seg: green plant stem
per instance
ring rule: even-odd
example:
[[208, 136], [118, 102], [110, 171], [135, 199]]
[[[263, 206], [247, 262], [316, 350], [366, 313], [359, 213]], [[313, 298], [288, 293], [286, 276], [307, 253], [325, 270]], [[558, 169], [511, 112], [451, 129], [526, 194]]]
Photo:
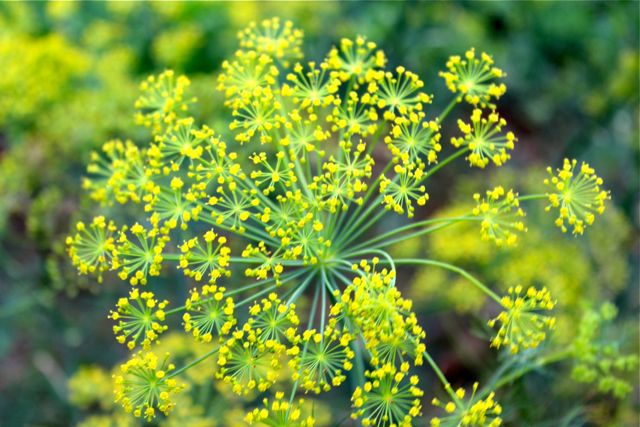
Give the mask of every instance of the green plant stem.
[[491, 390], [495, 391], [503, 386], [512, 382], [520, 378], [530, 372], [550, 364], [559, 362], [569, 357], [572, 353], [572, 348], [567, 348], [542, 357], [532, 363], [529, 363], [523, 367], [499, 379], [492, 384], [481, 393], [480, 398], [486, 394]]
[[459, 102], [458, 100], [458, 96], [455, 96], [450, 102], [440, 115], [438, 116], [437, 120], [438, 124], [442, 123], [442, 122]]
[[395, 264], [400, 265], [407, 264], [436, 266], [459, 274], [468, 280], [499, 304], [501, 304], [500, 297], [494, 292], [481, 282], [465, 270], [454, 265], [434, 260], [426, 259], [394, 259]]
[[340, 248], [345, 247], [364, 233], [380, 220], [388, 211], [386, 209], [382, 209], [376, 216], [371, 219], [364, 225], [350, 234], [345, 232], [341, 240], [344, 241], [340, 244]]
[[[264, 259], [256, 258], [231, 257], [230, 257], [230, 261], [234, 263], [255, 264], [260, 264], [264, 262]], [[301, 261], [291, 260], [279, 260], [278, 263], [287, 266], [302, 266], [305, 264]]]
[[[375, 181], [370, 185], [368, 190], [363, 199], [363, 203], [358, 206], [344, 226], [345, 231], [349, 230], [358, 225], [353, 225], [353, 222], [358, 220], [358, 223], [362, 222], [367, 217], [368, 213], [365, 213], [360, 219], [358, 216], [363, 208], [367, 203], [373, 193], [377, 187], [382, 177], [389, 169], [394, 163], [390, 160], [383, 170], [378, 175]], [[368, 212], [371, 210], [371, 206], [365, 211]], [[376, 206], [376, 203], [373, 203], [372, 206]], [[342, 221], [340, 225], [342, 229]], [[345, 212], [345, 218], [347, 215]]]
[[205, 360], [219, 351], [219, 347], [214, 348], [214, 349], [203, 355], [177, 370], [170, 373], [165, 379], [165, 380], [176, 376]]
[[[457, 223], [458, 221], [453, 222], [446, 222], [446, 223], [430, 227], [424, 229], [407, 235], [381, 242], [371, 248], [370, 242], [365, 242], [356, 246], [342, 256], [349, 257], [361, 254], [366, 254], [372, 249], [380, 249], [416, 237], [430, 233]], [[368, 247], [371, 249], [366, 249]]]
[[244, 305], [252, 301], [256, 301], [258, 297], [259, 297], [272, 291], [273, 290], [274, 290], [279, 286], [274, 284], [264, 289], [245, 299], [235, 304], [235, 307], [239, 307]]
[[430, 168], [424, 175], [423, 180], [426, 180], [436, 172], [441, 169], [445, 166], [464, 154], [470, 150], [466, 147], [464, 147], [455, 152], [442, 161], [437, 163], [434, 167]]
[[315, 275], [315, 273], [313, 273], [308, 276], [300, 285], [292, 295], [288, 301], [286, 306], [290, 306], [293, 302], [295, 302], [308, 286], [310, 282], [311, 282]]
[[423, 355], [425, 359], [436, 375], [443, 385], [445, 390], [455, 402], [460, 403], [460, 401], [456, 394], [454, 393], [453, 389], [443, 373], [428, 352], [424, 351]]
[[[384, 241], [396, 235], [409, 230], [431, 224], [443, 222], [447, 224], [470, 220], [476, 220], [476, 217], [468, 216], [461, 216], [463, 217], [440, 218], [436, 218], [412, 223], [375, 237], [352, 248], [353, 252], [363, 248], [369, 247], [379, 241]], [[350, 239], [344, 244], [346, 245], [355, 239]], [[354, 233], [358, 235], [358, 232]]]
[[[316, 286], [307, 325], [307, 330], [310, 330], [313, 324], [314, 319], [319, 295], [320, 287]], [[302, 369], [302, 365], [298, 371], [298, 379], [294, 382], [290, 396], [289, 405], [289, 409], [287, 410], [286, 419], [288, 420], [290, 408], [291, 408], [299, 384], [300, 378], [299, 376]], [[301, 358], [305, 357], [308, 347], [308, 340], [303, 347]]]
[[321, 340], [324, 340], [325, 319], [326, 315], [326, 292], [329, 285], [329, 279], [326, 272], [324, 268], [322, 268], [321, 272], [323, 280], [322, 292], [321, 303], [321, 309], [320, 326], [319, 330], [322, 335]]
[[[360, 210], [360, 206], [353, 216], [354, 220], [346, 225], [344, 230], [340, 233], [345, 236], [352, 236], [356, 231], [355, 229], [366, 219], [377, 206], [380, 199], [381, 201], [381, 195], [378, 196], [367, 209], [364, 214], [357, 218], [356, 218]], [[423, 180], [426, 180], [436, 172], [468, 151], [468, 147], [464, 147], [451, 155], [425, 173]], [[367, 197], [361, 206], [362, 206], [367, 202], [368, 198]], [[378, 177], [377, 183], [382, 175], [381, 173]], [[375, 185], [371, 187], [370, 191], [373, 189]], [[386, 166], [390, 166], [392, 162], [391, 162]], [[342, 242], [337, 243], [342, 245]]]
[[548, 196], [545, 194], [533, 194], [531, 195], [519, 196], [518, 199], [520, 201], [539, 200], [542, 199], [548, 199]]

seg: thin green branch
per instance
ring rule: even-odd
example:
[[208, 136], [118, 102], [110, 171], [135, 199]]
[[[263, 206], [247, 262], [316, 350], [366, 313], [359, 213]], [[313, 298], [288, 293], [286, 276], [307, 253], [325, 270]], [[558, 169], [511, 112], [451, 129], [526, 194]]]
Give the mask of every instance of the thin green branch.
[[454, 265], [434, 260], [426, 259], [395, 259], [395, 264], [400, 265], [404, 264], [423, 265], [427, 265], [439, 267], [459, 274], [468, 280], [499, 304], [501, 304], [501, 300], [499, 296], [476, 278], [465, 270]]

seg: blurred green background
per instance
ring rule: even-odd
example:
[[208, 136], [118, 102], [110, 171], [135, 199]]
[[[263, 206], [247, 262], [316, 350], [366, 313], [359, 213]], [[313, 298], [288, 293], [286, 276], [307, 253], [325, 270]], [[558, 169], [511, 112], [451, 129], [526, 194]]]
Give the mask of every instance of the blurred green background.
[[[190, 77], [199, 102], [194, 112], [197, 118], [224, 133], [225, 113], [214, 84], [221, 62], [236, 50], [236, 32], [253, 20], [274, 16], [291, 19], [304, 30], [306, 59], [318, 60], [341, 38], [364, 34], [386, 51], [391, 65], [401, 64], [420, 75], [435, 98], [435, 112], [451, 99], [438, 75], [449, 55], [462, 53], [470, 46], [493, 55], [496, 63], [507, 72], [507, 94], [499, 103], [500, 111], [520, 139], [512, 161], [500, 172], [472, 171], [463, 162], [436, 178], [427, 215], [461, 208], [472, 193], [498, 182], [534, 189], [546, 164], [558, 165], [564, 156], [587, 160], [596, 169], [612, 193], [612, 207], [583, 240], [559, 235], [542, 212], [530, 213], [529, 234], [518, 249], [505, 254], [478, 241], [476, 230], [455, 230], [393, 249], [402, 254], [424, 253], [465, 266], [500, 288], [523, 281], [544, 284], [557, 291], [559, 300], [568, 306], [563, 334], [574, 334], [583, 300], [612, 300], [620, 309], [618, 335], [636, 353], [638, 348], [638, 317], [639, 65], [639, 10], [637, 2], [414, 2], [164, 3], [38, 2], [0, 3], [0, 426], [73, 425], [105, 407], [88, 398], [70, 397], [67, 381], [85, 363], [111, 368], [126, 354], [114, 342], [106, 314], [121, 289], [116, 279], [99, 286], [90, 278], [77, 276], [64, 255], [64, 239], [73, 221], [91, 215], [92, 205], [81, 193], [81, 179], [91, 151], [115, 136], [144, 142], [145, 132], [133, 124], [133, 107], [139, 82], [149, 74], [171, 68]], [[474, 297], [441, 272], [422, 270], [402, 273], [428, 334], [428, 343], [451, 381], [462, 384], [470, 378], [487, 378], [496, 367], [495, 355], [474, 333], [480, 323]], [[568, 416], [568, 425], [637, 425], [638, 391], [621, 404], [592, 394], [579, 385], [557, 380], [548, 396], [540, 396], [541, 387], [549, 387], [548, 377], [538, 376], [518, 384], [509, 398], [521, 425], [553, 425], [558, 415]], [[565, 402], [576, 396], [585, 404], [579, 409]], [[438, 387], [427, 386], [428, 397]]]

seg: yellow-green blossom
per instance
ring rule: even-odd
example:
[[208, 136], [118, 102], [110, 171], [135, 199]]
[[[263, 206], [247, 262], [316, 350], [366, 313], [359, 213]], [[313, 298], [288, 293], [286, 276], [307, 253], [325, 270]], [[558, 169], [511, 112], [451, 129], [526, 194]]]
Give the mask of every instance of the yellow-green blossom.
[[511, 354], [515, 354], [523, 350], [537, 347], [546, 337], [547, 331], [555, 327], [556, 318], [542, 313], [552, 310], [555, 304], [546, 288], [538, 289], [530, 286], [523, 295], [523, 286], [509, 287], [508, 294], [501, 299], [501, 303], [504, 310], [495, 318], [489, 321], [488, 325], [493, 328], [498, 324], [499, 328], [497, 335], [491, 340], [491, 346], [498, 348], [503, 346], [508, 348]]
[[559, 215], [554, 223], [566, 233], [568, 226], [572, 227], [573, 234], [582, 234], [587, 226], [593, 224], [596, 215], [604, 213], [606, 200], [610, 198], [609, 193], [601, 188], [603, 181], [588, 164], [583, 162], [577, 171], [577, 160], [565, 159], [562, 167], [554, 174], [551, 167], [546, 168], [551, 178], [545, 179], [544, 183], [552, 189], [547, 193], [550, 203], [546, 210], [558, 209]]

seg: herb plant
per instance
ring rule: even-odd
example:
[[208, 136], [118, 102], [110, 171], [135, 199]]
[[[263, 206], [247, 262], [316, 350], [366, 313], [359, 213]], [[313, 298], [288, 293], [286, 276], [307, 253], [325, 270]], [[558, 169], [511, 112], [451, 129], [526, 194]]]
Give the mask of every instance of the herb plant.
[[[392, 245], [464, 223], [476, 224], [478, 238], [503, 246], [514, 246], [525, 231], [527, 203], [544, 203], [561, 231], [581, 235], [604, 210], [609, 194], [589, 164], [567, 159], [556, 169], [550, 167], [539, 193], [524, 195], [501, 185], [468, 197], [476, 206], [462, 215], [416, 220], [412, 219], [428, 207], [430, 178], [453, 161], [465, 161], [473, 168], [498, 167], [508, 162], [518, 140], [496, 107], [505, 90], [505, 75], [488, 54], [469, 49], [462, 56], [451, 56], [440, 75], [453, 96], [443, 111], [431, 111], [433, 98], [419, 76], [401, 66], [389, 70], [385, 54], [363, 36], [341, 40], [321, 62], [302, 62], [302, 31], [275, 18], [250, 26], [239, 34], [240, 48], [224, 65], [217, 86], [229, 111], [228, 129], [217, 130], [198, 123], [189, 113], [189, 106], [197, 101], [189, 92], [189, 80], [168, 70], [143, 82], [135, 119], [152, 134], [147, 145], [113, 139], [92, 157], [84, 187], [106, 212], [78, 225], [76, 233], [67, 239], [69, 255], [81, 274], [102, 275], [112, 270], [131, 287], [110, 312], [117, 341], [131, 350], [131, 356], [114, 376], [115, 397], [128, 413], [148, 419], [173, 411], [187, 370], [197, 371], [228, 384], [235, 394], [252, 397], [269, 392], [262, 405], [248, 410], [244, 420], [250, 424], [312, 426], [315, 418], [298, 394], [320, 395], [338, 387], [352, 387], [352, 416], [366, 426], [409, 426], [425, 412], [438, 414], [430, 419], [431, 426], [501, 426], [503, 409], [495, 390], [531, 370], [526, 367], [484, 388], [476, 383], [471, 390], [454, 389], [430, 355], [427, 336], [397, 280], [397, 269], [404, 265], [429, 266], [458, 274], [500, 308], [496, 317], [486, 319], [494, 334], [487, 344], [513, 356], [540, 346], [555, 327], [554, 307], [559, 304], [546, 287], [513, 286], [502, 296], [460, 267], [437, 259], [392, 257], [387, 249]], [[202, 355], [178, 367], [171, 353], [157, 351], [162, 335], [178, 327], [208, 349]], [[185, 301], [163, 301], [153, 279], [169, 267], [180, 269], [192, 285]], [[433, 410], [426, 411], [417, 367], [425, 364], [435, 371], [448, 398], [432, 400]], [[443, 124], [454, 108], [469, 109], [469, 119], [457, 121], [458, 133], [442, 136]], [[403, 225], [373, 234], [375, 227], [391, 215], [402, 217]], [[635, 359], [613, 354], [613, 365], [624, 372], [632, 368]], [[592, 357], [584, 359], [581, 370], [597, 376]], [[622, 381], [612, 380], [609, 390], [629, 392]], [[282, 388], [279, 379], [290, 374], [293, 386]], [[591, 323], [610, 316], [593, 313]]]

